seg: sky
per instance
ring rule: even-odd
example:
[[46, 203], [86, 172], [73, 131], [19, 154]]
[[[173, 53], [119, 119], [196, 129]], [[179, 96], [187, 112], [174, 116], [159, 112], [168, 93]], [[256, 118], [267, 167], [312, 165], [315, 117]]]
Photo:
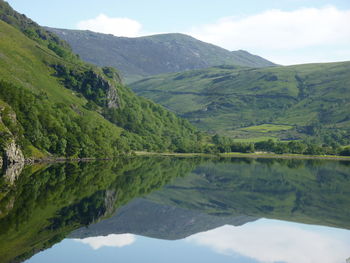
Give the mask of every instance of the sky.
[[251, 53], [256, 54], [279, 64], [285, 65], [320, 62], [350, 61], [350, 0], [344, 0], [233, 0], [217, 0], [213, 1], [205, 0], [103, 0], [62, 0], [58, 1], [36, 0], [29, 1], [23, 0], [8, 0], [9, 4], [17, 11], [26, 15], [41, 25], [59, 28], [80, 29], [112, 34], [119, 36], [135, 37], [163, 33], [184, 33], [206, 42], [214, 44], [229, 50], [245, 50]]

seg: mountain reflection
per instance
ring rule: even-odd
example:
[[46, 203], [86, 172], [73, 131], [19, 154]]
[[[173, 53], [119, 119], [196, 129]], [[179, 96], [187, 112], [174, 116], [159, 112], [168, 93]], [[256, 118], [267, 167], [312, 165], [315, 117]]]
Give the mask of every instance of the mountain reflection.
[[[259, 219], [259, 220], [240, 226], [235, 226], [227, 225], [203, 232], [197, 233], [181, 240], [175, 241], [175, 243], [181, 243], [188, 247], [192, 247], [192, 254], [194, 254], [195, 248], [202, 247], [212, 251], [212, 254], [221, 255], [229, 258], [235, 262], [275, 262], [298, 263], [307, 263], [311, 262], [324, 263], [340, 262], [345, 263], [345, 259], [349, 256], [350, 246], [350, 237], [347, 230], [319, 226], [315, 226], [268, 219]], [[76, 242], [87, 245], [97, 253], [103, 253], [103, 250], [99, 251], [102, 248], [114, 248], [119, 249], [129, 246], [133, 247], [132, 250], [138, 251], [138, 242], [144, 242], [139, 235], [127, 234], [111, 234], [106, 236], [99, 236], [80, 239], [72, 239]], [[170, 254], [177, 253], [173, 251], [175, 246], [167, 242], [161, 246], [167, 248]], [[202, 261], [201, 255], [196, 254], [196, 259]], [[161, 262], [157, 258], [153, 258], [154, 262]], [[169, 262], [180, 262], [175, 260], [169, 259]], [[244, 260], [240, 261], [238, 255]], [[147, 242], [152, 243], [148, 238]], [[218, 258], [217, 262], [221, 262]]]
[[[245, 224], [261, 217], [349, 229], [350, 179], [350, 162], [330, 161], [255, 159], [146, 158], [134, 158], [117, 159], [111, 162], [73, 163], [25, 167], [21, 174], [14, 177], [4, 176], [0, 177], [0, 253], [3, 262], [20, 262], [49, 247], [67, 237], [78, 239], [96, 249], [109, 243], [120, 247], [131, 244], [135, 241], [132, 234], [171, 240], [181, 239], [191, 236], [190, 241], [203, 245], [220, 244], [214, 240], [205, 242], [195, 234], [224, 226], [225, 232], [235, 231], [233, 236], [239, 236], [235, 226], [244, 225], [242, 228], [255, 224]], [[275, 232], [276, 228], [266, 228], [264, 235]], [[232, 248], [213, 247], [226, 253]], [[259, 260], [269, 261], [257, 256]]]

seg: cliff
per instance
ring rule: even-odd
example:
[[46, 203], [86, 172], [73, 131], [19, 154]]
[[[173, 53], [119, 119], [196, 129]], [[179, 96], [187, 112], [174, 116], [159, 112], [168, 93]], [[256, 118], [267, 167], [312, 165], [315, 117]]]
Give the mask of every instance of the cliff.
[[20, 163], [24, 163], [24, 157], [22, 151], [18, 145], [17, 146], [16, 140], [18, 137], [16, 133], [20, 133], [16, 130], [17, 126], [17, 120], [16, 115], [11, 109], [11, 108], [0, 100], [0, 170], [2, 167], [6, 169], [15, 164]]

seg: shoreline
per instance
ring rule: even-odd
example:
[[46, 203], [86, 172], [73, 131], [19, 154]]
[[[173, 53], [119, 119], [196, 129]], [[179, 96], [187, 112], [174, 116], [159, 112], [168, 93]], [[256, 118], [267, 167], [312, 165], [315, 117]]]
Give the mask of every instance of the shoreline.
[[[313, 155], [291, 154], [285, 154], [263, 153], [240, 153], [236, 152], [224, 153], [211, 154], [203, 153], [180, 153], [162, 152], [164, 153], [152, 152], [136, 151], [131, 154], [122, 155], [117, 157], [111, 158], [80, 158], [50, 157], [34, 159], [35, 158], [26, 158], [22, 163], [25, 165], [43, 164], [70, 162], [79, 162], [102, 161], [111, 161], [118, 158], [133, 157], [143, 156], [148, 157], [154, 156], [155, 157], [168, 157], [191, 158], [197, 157], [212, 158], [239, 158], [262, 159], [288, 159], [311, 160], [331, 160], [346, 161], [350, 161], [350, 156], [323, 155]], [[2, 168], [0, 164], [0, 170]]]
[[335, 160], [339, 160], [350, 161], [350, 156], [323, 155], [313, 155], [291, 154], [285, 154], [263, 153], [240, 153], [236, 152], [224, 153], [213, 154], [199, 153], [167, 153], [147, 152], [135, 151], [136, 156], [162, 156], [185, 157], [211, 157], [234, 158], [250, 158], [254, 159], [259, 158], [282, 159], [304, 159]]

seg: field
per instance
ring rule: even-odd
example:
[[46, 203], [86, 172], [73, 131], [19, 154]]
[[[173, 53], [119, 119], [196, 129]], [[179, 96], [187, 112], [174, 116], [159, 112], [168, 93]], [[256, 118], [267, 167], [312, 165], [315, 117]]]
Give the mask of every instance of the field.
[[247, 131], [257, 132], [264, 133], [273, 132], [290, 130], [291, 129], [294, 127], [289, 125], [273, 124], [261, 124], [263, 125], [252, 126], [244, 128], [243, 128], [240, 130]]

